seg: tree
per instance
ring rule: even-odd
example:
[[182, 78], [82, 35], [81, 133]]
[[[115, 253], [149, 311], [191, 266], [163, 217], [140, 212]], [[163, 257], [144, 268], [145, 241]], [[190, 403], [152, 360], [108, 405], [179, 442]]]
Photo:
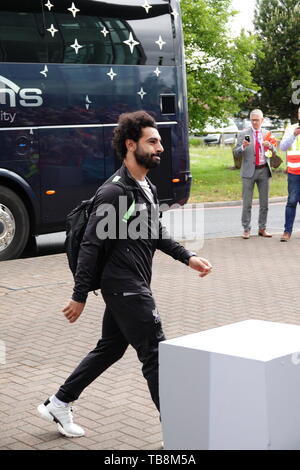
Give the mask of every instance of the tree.
[[257, 47], [257, 42], [254, 36], [250, 36], [243, 32], [238, 38], [232, 39], [229, 34], [228, 23], [234, 13], [231, 9], [231, 0], [181, 0], [183, 27], [185, 43], [190, 127], [202, 129], [209, 118], [216, 118], [221, 119], [229, 115], [238, 112], [241, 104], [245, 102], [258, 88], [253, 81], [251, 72], [255, 63], [255, 57], [254, 52]]
[[261, 91], [256, 100], [256, 104], [267, 114], [274, 117], [295, 119], [297, 106], [299, 106], [300, 99], [300, 0], [257, 0], [255, 19], [255, 29], [261, 40], [263, 56], [258, 59], [254, 72], [255, 82], [260, 86]]

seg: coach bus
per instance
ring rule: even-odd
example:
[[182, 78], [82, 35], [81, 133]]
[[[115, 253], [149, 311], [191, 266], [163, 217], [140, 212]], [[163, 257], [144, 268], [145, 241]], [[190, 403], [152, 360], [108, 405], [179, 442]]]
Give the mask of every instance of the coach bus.
[[66, 214], [81, 200], [91, 197], [98, 186], [106, 180], [119, 166], [111, 146], [112, 132], [121, 113], [143, 109], [152, 114], [157, 121], [165, 150], [158, 170], [151, 170], [150, 177], [157, 186], [160, 202], [169, 204], [176, 203], [183, 204], [188, 200], [191, 181], [188, 152], [187, 108], [183, 45], [179, 0], [2, 0], [0, 7], [0, 260], [17, 258], [36, 235], [64, 230]]

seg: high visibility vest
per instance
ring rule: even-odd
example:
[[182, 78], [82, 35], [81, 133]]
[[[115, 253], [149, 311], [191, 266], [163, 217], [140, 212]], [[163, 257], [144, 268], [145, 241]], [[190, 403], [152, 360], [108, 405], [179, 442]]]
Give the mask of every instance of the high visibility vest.
[[[287, 165], [288, 173], [300, 175], [300, 136], [297, 136], [292, 146], [287, 153]], [[299, 126], [297, 125], [296, 124], [295, 128]]]

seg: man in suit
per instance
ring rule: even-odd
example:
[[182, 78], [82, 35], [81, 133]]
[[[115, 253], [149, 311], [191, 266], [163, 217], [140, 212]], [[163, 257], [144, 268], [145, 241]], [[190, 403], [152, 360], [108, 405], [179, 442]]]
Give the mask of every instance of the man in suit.
[[250, 239], [252, 201], [255, 182], [257, 186], [259, 194], [259, 217], [258, 224], [259, 226], [258, 235], [269, 238], [273, 236], [266, 231], [268, 209], [269, 189], [269, 181], [272, 174], [269, 160], [265, 153], [269, 150], [275, 153], [275, 148], [270, 142], [265, 140], [266, 132], [263, 132], [261, 128], [264, 118], [261, 110], [255, 108], [250, 115], [251, 127], [243, 131], [239, 135], [237, 144], [233, 151], [235, 156], [242, 158], [241, 174], [242, 180], [243, 205], [242, 216], [242, 223], [244, 230], [242, 237], [245, 239]]

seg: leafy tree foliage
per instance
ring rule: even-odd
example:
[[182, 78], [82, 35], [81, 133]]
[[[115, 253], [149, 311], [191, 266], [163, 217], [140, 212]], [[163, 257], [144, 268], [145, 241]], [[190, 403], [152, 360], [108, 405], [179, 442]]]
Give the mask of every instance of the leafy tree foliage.
[[256, 104], [260, 106], [267, 115], [272, 116], [277, 116], [282, 119], [288, 118], [295, 119], [297, 108], [300, 102], [300, 4], [299, 0], [257, 0], [255, 20], [255, 28], [257, 33], [261, 40], [263, 55], [258, 58], [254, 73], [254, 79], [261, 89], [256, 100]]
[[235, 40], [229, 36], [228, 23], [232, 17], [231, 0], [181, 0], [181, 5], [185, 43], [190, 127], [202, 129], [209, 118], [221, 119], [240, 110], [240, 105], [259, 88], [253, 81], [251, 72], [255, 63], [255, 52], [257, 48], [257, 42], [254, 36], [250, 36], [243, 31]]

